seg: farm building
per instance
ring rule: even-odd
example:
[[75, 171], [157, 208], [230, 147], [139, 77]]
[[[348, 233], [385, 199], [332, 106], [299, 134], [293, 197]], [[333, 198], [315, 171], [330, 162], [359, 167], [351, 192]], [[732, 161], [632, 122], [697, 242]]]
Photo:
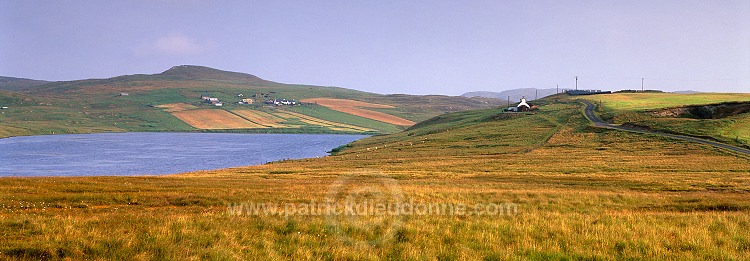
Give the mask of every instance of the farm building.
[[219, 99], [214, 97], [211, 97], [206, 94], [205, 94], [201, 96], [201, 99], [205, 101], [204, 102], [212, 104], [216, 106], [221, 106], [223, 105]]
[[297, 105], [297, 101], [293, 100], [281, 99], [270, 99], [265, 101], [266, 104], [281, 105]]
[[530, 111], [536, 109], [536, 106], [530, 105], [525, 98], [526, 97], [522, 97], [519, 104], [517, 106], [513, 107], [509, 107], [506, 111], [515, 112], [525, 112]]
[[566, 92], [567, 94], [572, 96], [585, 95], [604, 94], [610, 94], [611, 92], [612, 91], [593, 90], [567, 90]]
[[286, 105], [296, 105], [297, 103], [296, 101], [292, 100], [282, 99], [280, 102], [281, 104]]
[[526, 97], [522, 97], [521, 102], [517, 105], [518, 111], [529, 111], [531, 108], [532, 107], [528, 104], [526, 99], [524, 98]]

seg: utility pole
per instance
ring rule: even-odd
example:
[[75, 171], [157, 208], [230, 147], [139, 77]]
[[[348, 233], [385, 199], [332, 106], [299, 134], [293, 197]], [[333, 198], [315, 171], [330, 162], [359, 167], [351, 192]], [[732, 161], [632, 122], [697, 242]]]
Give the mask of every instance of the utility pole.
[[577, 85], [578, 81], [578, 76], [575, 76], [575, 89], [578, 90], [578, 83]]
[[644, 92], [644, 79], [646, 78], [642, 78], [642, 92]]
[[559, 94], [559, 85], [560, 84], [556, 85], [556, 93]]
[[535, 100], [538, 99], [538, 90], [539, 89], [535, 90]]
[[508, 96], [508, 101], [507, 99], [508, 103], [508, 108], [510, 108], [510, 96]]

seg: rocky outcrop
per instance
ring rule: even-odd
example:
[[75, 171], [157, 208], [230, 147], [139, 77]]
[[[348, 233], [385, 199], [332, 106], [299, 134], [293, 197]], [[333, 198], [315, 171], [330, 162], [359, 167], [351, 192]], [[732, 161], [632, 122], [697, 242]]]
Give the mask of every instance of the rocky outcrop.
[[669, 108], [652, 111], [650, 113], [657, 116], [666, 117], [683, 117], [701, 119], [718, 119], [750, 112], [750, 102], [728, 102], [726, 103], [678, 107]]

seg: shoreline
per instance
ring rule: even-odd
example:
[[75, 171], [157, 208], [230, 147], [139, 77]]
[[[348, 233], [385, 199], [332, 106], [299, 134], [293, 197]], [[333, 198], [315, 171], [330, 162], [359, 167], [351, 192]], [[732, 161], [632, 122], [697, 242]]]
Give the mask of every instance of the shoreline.
[[177, 130], [155, 131], [114, 131], [92, 132], [75, 132], [53, 133], [40, 134], [18, 135], [0, 136], [0, 139], [4, 139], [16, 137], [42, 136], [57, 135], [82, 134], [91, 134], [114, 133], [226, 133], [249, 134], [312, 134], [341, 135], [364, 135], [371, 136], [387, 134], [390, 133], [374, 132], [339, 132], [335, 131], [327, 132], [314, 132], [296, 131], [299, 129], [288, 129], [278, 128], [276, 129], [260, 129], [225, 129], [203, 130]]

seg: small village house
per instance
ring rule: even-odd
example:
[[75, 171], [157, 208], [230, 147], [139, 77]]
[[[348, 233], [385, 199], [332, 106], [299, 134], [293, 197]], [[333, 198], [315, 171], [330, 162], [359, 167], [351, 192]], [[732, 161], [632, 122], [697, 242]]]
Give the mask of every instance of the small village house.
[[293, 100], [281, 99], [282, 100], [276, 99], [270, 99], [265, 101], [266, 104], [270, 104], [279, 106], [280, 105], [297, 105], [297, 101]]
[[530, 111], [536, 109], [536, 106], [530, 105], [526, 99], [525, 97], [522, 97], [519, 104], [516, 106], [512, 106], [506, 109], [506, 111], [513, 112], [525, 112]]
[[521, 100], [521, 102], [515, 107], [517, 107], [517, 111], [525, 112], [530, 110], [531, 108], [532, 107], [528, 104], [526, 99], [524, 98], [526, 97], [522, 97]]

